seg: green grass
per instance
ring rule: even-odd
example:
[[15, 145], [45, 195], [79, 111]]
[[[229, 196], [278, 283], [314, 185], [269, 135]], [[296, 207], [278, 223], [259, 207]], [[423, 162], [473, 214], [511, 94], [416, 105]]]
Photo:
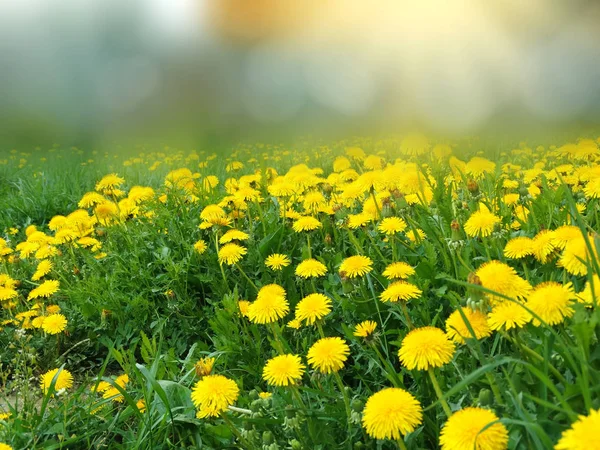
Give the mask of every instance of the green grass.
[[[267, 192], [267, 180], [257, 187], [263, 201], [249, 201], [245, 219], [236, 219], [233, 225], [251, 236], [243, 245], [249, 250], [238, 266], [219, 266], [215, 244], [223, 229], [199, 230], [201, 210], [225, 197], [224, 180], [272, 167], [281, 175], [300, 162], [330, 174], [334, 158], [350, 146], [360, 146], [370, 155], [383, 150], [389, 163], [400, 157], [397, 140], [378, 142], [364, 140], [328, 143], [327, 151], [313, 141], [290, 146], [244, 145], [210, 158], [206, 169], [197, 167], [211, 154], [172, 150], [135, 150], [127, 155], [56, 148], [51, 152], [0, 154], [0, 232], [13, 248], [26, 239], [25, 228], [32, 223], [51, 236], [47, 226], [52, 217], [72, 213], [81, 198], [106, 174], [114, 172], [125, 178], [125, 191], [136, 185], [151, 186], [158, 195], [143, 204], [139, 216], [105, 226], [98, 224], [93, 230], [107, 256], [97, 260], [89, 250], [62, 243], [49, 278], [60, 280], [60, 290], [45, 304], [58, 303], [69, 322], [67, 333], [50, 336], [40, 331], [7, 324], [0, 332], [0, 345], [5, 349], [0, 356], [0, 406], [12, 415], [0, 423], [0, 440], [18, 449], [100, 448], [131, 449], [195, 448], [267, 448], [271, 449], [396, 448], [394, 441], [377, 441], [369, 437], [359, 421], [368, 396], [393, 384], [408, 391], [423, 404], [423, 423], [404, 440], [409, 449], [436, 448], [446, 416], [426, 372], [410, 371], [401, 366], [396, 352], [411, 327], [400, 305], [380, 302], [379, 295], [390, 283], [380, 274], [394, 258], [391, 245], [377, 229], [377, 220], [355, 231], [346, 227], [347, 216], [361, 211], [361, 204], [341, 206], [334, 214], [318, 213], [323, 228], [310, 233], [310, 250], [305, 235], [296, 233], [280, 216], [278, 201]], [[480, 299], [478, 307], [487, 312], [486, 288], [469, 282], [471, 273], [491, 258], [506, 262], [534, 286], [546, 281], [570, 282], [579, 293], [592, 274], [598, 274], [598, 260], [588, 261], [588, 276], [573, 276], [557, 265], [558, 249], [544, 265], [529, 256], [523, 264], [505, 259], [502, 249], [512, 236], [535, 236], [541, 229], [554, 229], [570, 221], [587, 232], [598, 229], [598, 201], [539, 175], [542, 191], [536, 199], [527, 195], [521, 177], [521, 201], [531, 212], [518, 231], [509, 227], [514, 219], [511, 207], [497, 204], [502, 223], [489, 238], [467, 238], [462, 226], [483, 200], [491, 205], [503, 196], [500, 165], [510, 161], [528, 168], [543, 158], [549, 168], [566, 161], [542, 153], [517, 156], [509, 152], [518, 145], [502, 144], [487, 155], [499, 163], [495, 172], [480, 178], [476, 194], [466, 188], [468, 177], [457, 176], [458, 189], [455, 198], [445, 181], [450, 167], [425, 155], [435, 184], [430, 205], [408, 205], [402, 196], [380, 206], [384, 215], [399, 215], [428, 236], [416, 244], [403, 235], [395, 238], [395, 258], [415, 266], [416, 274], [410, 279], [424, 294], [406, 304], [410, 320], [415, 327], [434, 326], [445, 329], [445, 321], [454, 310], [467, 307], [467, 298]], [[492, 408], [510, 433], [509, 448], [549, 449], [578, 416], [600, 407], [600, 353], [598, 345], [598, 310], [575, 303], [573, 316], [557, 326], [529, 326], [458, 345], [452, 362], [435, 371], [444, 396], [453, 411], [469, 406]], [[272, 328], [253, 324], [239, 313], [238, 300], [255, 300], [257, 287], [276, 282], [285, 288], [291, 312], [274, 327], [287, 352], [304, 356], [319, 336], [316, 327], [286, 328], [298, 301], [316, 289], [333, 299], [333, 310], [322, 322], [324, 334], [345, 338], [352, 352], [340, 374], [351, 407], [349, 418], [336, 378], [307, 369], [298, 390], [268, 387], [261, 375], [265, 362], [279, 352]], [[198, 378], [193, 364], [204, 355], [216, 357], [214, 371], [235, 380], [241, 391], [235, 410], [221, 418], [198, 419], [189, 395]], [[32, 257], [10, 262], [5, 256], [0, 271], [21, 282], [16, 310], [0, 309], [0, 317], [4, 320], [32, 307], [26, 295], [38, 282], [29, 281], [38, 261]], [[208, 175], [216, 175], [221, 183], [213, 192], [195, 189], [199, 201], [191, 202], [185, 192], [165, 188], [165, 175], [183, 166], [201, 174], [198, 184]], [[42, 394], [38, 376], [59, 366], [72, 372], [76, 383], [67, 392]], [[344, 258], [361, 253], [373, 259], [373, 272], [355, 280], [341, 278], [337, 269]], [[310, 254], [328, 266], [328, 274], [312, 282], [296, 277], [293, 268]], [[130, 376], [125, 389], [118, 387], [123, 402], [105, 399], [93, 389], [102, 379], [111, 383], [123, 372]], [[276, 251], [291, 256], [293, 263], [279, 273], [266, 269], [264, 259]], [[366, 319], [378, 322], [376, 337], [368, 342], [353, 336], [354, 325]], [[453, 153], [467, 161], [476, 153], [478, 146], [461, 140]], [[236, 174], [226, 172], [228, 162], [242, 160], [246, 167]], [[192, 246], [201, 237], [209, 248], [200, 256]], [[144, 398], [147, 410], [141, 413], [135, 404]], [[318, 186], [329, 198], [332, 194], [328, 184]], [[577, 213], [576, 203], [586, 203], [585, 213]], [[274, 393], [268, 400], [257, 395], [266, 391]], [[451, 228], [454, 219], [462, 225], [457, 232]], [[352, 165], [360, 173], [366, 170], [356, 161]]]

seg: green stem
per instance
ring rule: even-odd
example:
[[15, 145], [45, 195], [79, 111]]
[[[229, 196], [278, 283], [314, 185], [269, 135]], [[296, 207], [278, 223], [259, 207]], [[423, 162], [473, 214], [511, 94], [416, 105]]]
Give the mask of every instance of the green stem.
[[400, 300], [399, 302], [402, 310], [404, 314], [408, 326], [410, 330], [414, 329], [414, 326], [410, 318], [406, 304], [404, 301]]
[[315, 323], [320, 334], [321, 338], [325, 338], [324, 332], [321, 324], [320, 321], [317, 320]]
[[242, 435], [241, 433], [233, 423], [227, 416], [226, 413], [221, 413], [221, 417], [231, 430], [243, 446], [243, 448], [252, 449], [256, 449], [256, 447], [245, 439]]
[[399, 437], [396, 441], [397, 444], [399, 449], [402, 450], [407, 450], [407, 448], [402, 437]]
[[259, 290], [258, 288], [246, 274], [243, 269], [242, 269], [238, 263], [235, 264], [235, 265], [242, 274], [244, 277], [253, 288], [258, 292], [259, 292]]
[[447, 417], [450, 418], [452, 414], [451, 410], [448, 404], [444, 398], [436, 376], [433, 368], [431, 366], [428, 370], [428, 373], [435, 391], [438, 398]]
[[377, 202], [377, 200], [373, 186], [372, 188], [371, 186], [370, 193], [373, 199], [377, 213], [377, 219], [381, 219], [382, 215], [381, 216], [381, 211]]
[[[518, 333], [515, 333], [515, 338], [513, 339], [507, 334], [503, 334], [509, 341], [516, 345], [519, 350], [529, 355], [538, 361], [543, 363], [544, 358], [536, 352], [528, 347], [524, 345], [519, 336]], [[567, 381], [559, 371], [552, 365], [548, 363], [548, 369], [562, 382], [564, 386], [569, 385]]]
[[388, 374], [392, 379], [392, 383], [397, 387], [404, 387], [404, 386], [401, 380], [396, 372], [393, 367], [388, 360], [384, 358], [377, 346], [373, 341], [370, 345], [373, 348], [382, 364], [383, 364], [383, 368]]
[[269, 327], [274, 337], [275, 347], [275, 348], [281, 355], [285, 354], [284, 348], [282, 343], [279, 337], [279, 334], [276, 327], [276, 323], [275, 322], [271, 322], [270, 324], [269, 322]]
[[350, 427], [351, 412], [349, 399], [342, 380], [338, 372], [334, 372], [334, 377], [342, 394], [345, 406], [347, 418], [348, 420], [348, 426]]
[[[260, 205], [260, 203], [258, 200], [254, 203], [256, 203], [260, 216], [261, 220], [260, 220], [262, 227], [264, 236], [268, 235], [267, 234], [266, 225], [266, 221], [264, 215], [264, 214]], [[250, 210], [249, 213], [250, 215]]]

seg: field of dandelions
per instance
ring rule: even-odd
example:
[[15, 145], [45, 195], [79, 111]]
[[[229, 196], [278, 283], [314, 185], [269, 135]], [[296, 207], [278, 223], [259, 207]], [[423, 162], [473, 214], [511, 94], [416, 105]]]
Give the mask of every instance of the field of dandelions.
[[58, 147], [0, 153], [0, 449], [404, 449], [483, 450], [522, 449], [600, 449], [600, 426], [599, 263], [600, 139], [588, 137], [553, 143], [520, 142], [492, 145], [474, 138], [442, 143], [413, 135], [379, 140], [359, 138], [336, 142], [299, 141], [293, 144], [243, 144], [227, 149], [136, 148], [111, 152]]

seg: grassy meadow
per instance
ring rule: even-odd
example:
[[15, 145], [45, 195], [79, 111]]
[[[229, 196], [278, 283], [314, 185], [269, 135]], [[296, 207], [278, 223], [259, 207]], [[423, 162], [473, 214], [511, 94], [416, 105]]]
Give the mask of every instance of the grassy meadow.
[[594, 136], [554, 142], [510, 142], [494, 145], [474, 138], [443, 142], [413, 135], [396, 138], [242, 144], [225, 149], [134, 148], [127, 152], [59, 147], [0, 151], [0, 384], [0, 449], [419, 449], [468, 450], [600, 448], [599, 250], [600, 140]]

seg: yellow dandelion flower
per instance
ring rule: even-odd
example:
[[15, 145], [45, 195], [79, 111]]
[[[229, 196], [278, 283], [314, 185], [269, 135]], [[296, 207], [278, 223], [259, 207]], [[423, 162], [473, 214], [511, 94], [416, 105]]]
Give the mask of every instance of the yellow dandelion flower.
[[505, 205], [510, 206], [516, 205], [520, 198], [520, 195], [517, 193], [511, 193], [507, 194], [502, 197], [502, 201]]
[[[541, 320], [550, 325], [554, 325], [563, 322], [565, 318], [571, 317], [574, 313], [573, 302], [576, 298], [571, 283], [565, 285], [555, 282], [545, 282], [536, 286], [527, 298], [526, 306], [533, 312], [539, 316]], [[533, 317], [533, 323], [536, 327], [540, 325], [540, 321]]]
[[237, 244], [231, 243], [225, 245], [219, 249], [218, 256], [219, 263], [222, 264], [232, 265], [236, 263], [241, 260], [243, 255], [247, 254], [247, 249]]
[[322, 373], [330, 373], [339, 371], [343, 366], [348, 357], [350, 350], [348, 346], [344, 340], [338, 337], [327, 337], [319, 340], [308, 350], [307, 361], [313, 369], [317, 369]]
[[207, 245], [205, 241], [201, 239], [194, 243], [194, 248], [198, 254], [203, 254], [207, 249]]
[[5, 301], [10, 300], [17, 297], [18, 296], [18, 292], [14, 289], [9, 287], [1, 286], [0, 287], [0, 301]]
[[455, 351], [455, 345], [441, 329], [429, 326], [427, 327], [417, 328], [409, 332], [403, 340], [398, 355], [402, 364], [409, 370], [427, 370], [430, 368], [441, 367], [451, 361]]
[[198, 410], [198, 415], [200, 418], [205, 417], [214, 417], [227, 410], [228, 407], [234, 404], [239, 395], [239, 388], [234, 381], [221, 375], [210, 375], [204, 377], [194, 385], [191, 396], [192, 402]]
[[110, 190], [121, 186], [125, 181], [125, 179], [120, 177], [116, 174], [112, 173], [114, 174], [109, 174], [105, 176], [96, 184], [95, 189], [97, 191], [101, 191]]
[[225, 244], [231, 242], [235, 240], [239, 241], [243, 241], [249, 239], [249, 235], [246, 233], [242, 231], [234, 229], [230, 229], [232, 230], [229, 230], [225, 233], [223, 235], [219, 240], [220, 245], [221, 244]]
[[491, 235], [494, 228], [501, 220], [499, 217], [490, 212], [487, 206], [481, 203], [478, 211], [472, 214], [464, 225], [464, 229], [468, 236], [473, 237], [485, 237]]
[[577, 300], [582, 303], [589, 307], [595, 306], [598, 303], [600, 303], [600, 278], [598, 275], [594, 274], [592, 278], [592, 282], [590, 284], [590, 280], [587, 281], [584, 288], [581, 292], [577, 294]]
[[600, 178], [598, 177], [594, 177], [594, 178], [589, 181], [588, 181], [583, 190], [586, 197], [589, 198], [600, 198]]
[[495, 171], [496, 165], [495, 163], [487, 159], [478, 156], [474, 156], [467, 164], [465, 170], [467, 174], [471, 175], [476, 178], [480, 178], [486, 173], [492, 173]]
[[563, 225], [554, 230], [554, 238], [552, 244], [557, 248], [561, 250], [564, 249], [569, 242], [580, 237], [581, 235], [581, 230], [577, 226], [571, 225]]
[[565, 248], [559, 260], [559, 265], [565, 268], [571, 275], [587, 275], [588, 271], [588, 263], [590, 263], [593, 258], [600, 260], [597, 249], [595, 247], [594, 237], [590, 234], [588, 237], [589, 242], [593, 250], [593, 256], [591, 253], [585, 241], [584, 236], [580, 233], [579, 237], [571, 240], [565, 245]]
[[29, 292], [28, 299], [33, 299], [42, 297], [47, 298], [59, 291], [59, 281], [55, 280], [47, 280]]
[[269, 385], [282, 386], [295, 385], [297, 381], [301, 378], [304, 372], [305, 366], [298, 355], [288, 354], [287, 354], [274, 357], [267, 362], [263, 370], [263, 378]]
[[506, 428], [502, 423], [498, 422], [498, 418], [494, 412], [490, 410], [477, 407], [468, 407], [454, 413], [444, 425], [440, 434], [440, 445], [442, 450], [471, 450], [475, 449], [486, 450], [506, 450], [508, 447], [508, 432]]
[[488, 325], [493, 330], [509, 330], [515, 328], [521, 328], [531, 321], [532, 317], [530, 313], [518, 302], [504, 301], [494, 306], [488, 316]]
[[32, 327], [37, 329], [42, 328], [46, 316], [38, 316], [31, 321], [31, 325]]
[[60, 306], [58, 305], [48, 305], [46, 308], [46, 313], [49, 314], [56, 314], [60, 312], [61, 310]]
[[52, 335], [57, 334], [65, 330], [68, 322], [64, 315], [60, 314], [52, 314], [47, 316], [46, 316], [42, 324], [42, 329], [48, 334]]
[[[501, 295], [514, 299], [521, 298], [525, 298], [531, 289], [530, 283], [518, 276], [515, 270], [506, 264], [496, 260], [494, 260], [483, 264], [476, 270], [475, 274], [480, 281], [483, 287]], [[503, 297], [487, 294], [491, 301], [504, 301]]]
[[38, 265], [35, 272], [32, 277], [32, 281], [38, 281], [38, 280], [46, 275], [52, 270], [53, 266], [52, 262], [48, 260], [42, 260]]
[[401, 300], [406, 301], [417, 298], [421, 295], [422, 291], [416, 286], [412, 284], [405, 281], [396, 281], [388, 286], [380, 295], [380, 299], [384, 302], [397, 302]]
[[549, 230], [543, 230], [538, 233], [533, 239], [533, 244], [532, 248], [534, 257], [540, 262], [544, 263], [548, 262], [550, 256], [553, 252], [555, 248], [553, 243], [555, 239], [554, 232]]
[[225, 218], [227, 215], [223, 209], [220, 206], [212, 204], [214, 205], [208, 205], [202, 210], [200, 214], [200, 218], [204, 221], [210, 223], [217, 220]]
[[360, 323], [355, 326], [353, 335], [357, 337], [367, 338], [373, 334], [377, 326], [376, 322], [369, 320], [367, 320]]
[[378, 227], [379, 231], [387, 235], [391, 235], [402, 232], [406, 230], [407, 226], [406, 222], [401, 218], [397, 217], [387, 217], [381, 221]]
[[291, 262], [290, 258], [287, 255], [275, 253], [277, 254], [272, 254], [266, 258], [265, 263], [266, 266], [275, 271], [281, 270], [285, 267], [290, 266]]
[[534, 250], [533, 240], [528, 237], [521, 236], [512, 239], [508, 241], [504, 249], [504, 256], [510, 259], [521, 259], [529, 255], [532, 255]]
[[388, 265], [382, 274], [385, 277], [390, 280], [397, 279], [405, 279], [415, 274], [414, 268], [407, 263], [403, 262], [395, 262]]
[[316, 320], [320, 320], [321, 319], [331, 312], [331, 300], [323, 294], [319, 293], [313, 293], [303, 298], [296, 306], [295, 315], [298, 320], [303, 321], [305, 320], [307, 324], [314, 324]]
[[195, 371], [197, 376], [200, 377], [206, 376], [211, 374], [215, 361], [215, 357], [204, 357], [197, 361], [195, 365]]
[[54, 391], [60, 391], [64, 389], [68, 389], [72, 387], [73, 383], [73, 378], [71, 373], [67, 370], [63, 368], [62, 370], [57, 368], [49, 371], [43, 374], [40, 382], [40, 386], [44, 394], [48, 393], [53, 380], [56, 376], [56, 380], [54, 386]]
[[577, 421], [574, 422], [569, 429], [562, 433], [561, 438], [554, 448], [554, 450], [590, 450], [599, 448], [600, 438], [600, 410], [591, 410], [588, 416], [580, 415]]
[[372, 217], [368, 215], [363, 213], [357, 214], [351, 214], [347, 216], [347, 224], [348, 228], [352, 229], [356, 229], [364, 226], [372, 220]]
[[300, 277], [305, 278], [317, 277], [325, 275], [327, 272], [327, 267], [322, 263], [315, 259], [311, 258], [303, 261], [296, 267], [295, 274]]
[[[455, 310], [446, 321], [446, 332], [451, 339], [455, 342], [461, 344], [465, 343], [465, 339], [471, 339], [473, 336], [468, 327], [459, 310]], [[478, 310], [473, 310], [469, 308], [463, 308], [462, 311], [466, 319], [470, 325], [475, 335], [475, 339], [481, 339], [489, 336], [492, 332], [488, 324], [486, 315], [482, 312]]]
[[264, 324], [274, 322], [286, 315], [289, 311], [289, 305], [285, 298], [285, 296], [277, 293], [273, 293], [269, 291], [262, 291], [266, 288], [263, 288], [254, 302], [249, 305], [248, 310], [248, 317], [253, 323]]
[[295, 232], [311, 231], [322, 227], [321, 222], [317, 219], [311, 216], [302, 216], [294, 221], [293, 228]]
[[258, 394], [261, 399], [266, 400], [272, 397], [272, 393], [266, 392], [261, 392]]
[[345, 170], [349, 169], [351, 167], [351, 163], [346, 157], [342, 156], [339, 156], [334, 160], [333, 165], [333, 171], [337, 173], [342, 172]]
[[406, 235], [412, 243], [419, 243], [425, 239], [426, 235], [424, 231], [418, 228], [414, 229], [412, 229], [406, 232]]
[[372, 267], [373, 261], [368, 257], [360, 255], [349, 257], [343, 260], [340, 266], [339, 271], [340, 275], [350, 278], [354, 278], [358, 276], [362, 276], [372, 271]]
[[140, 413], [145, 413], [147, 409], [145, 400], [143, 399], [141, 399], [136, 402], [136, 406]]
[[244, 317], [248, 317], [248, 309], [250, 309], [250, 302], [247, 300], [240, 300], [238, 303], [238, 309], [240, 310], [240, 314]]
[[298, 318], [294, 318], [288, 322], [286, 326], [293, 329], [299, 329], [302, 327], [302, 323]]
[[375, 439], [392, 439], [397, 440], [402, 439], [402, 436], [414, 431], [416, 427], [422, 423], [422, 408], [420, 403], [408, 392], [399, 388], [385, 388], [380, 391], [370, 396], [363, 411], [362, 423], [369, 436]]

